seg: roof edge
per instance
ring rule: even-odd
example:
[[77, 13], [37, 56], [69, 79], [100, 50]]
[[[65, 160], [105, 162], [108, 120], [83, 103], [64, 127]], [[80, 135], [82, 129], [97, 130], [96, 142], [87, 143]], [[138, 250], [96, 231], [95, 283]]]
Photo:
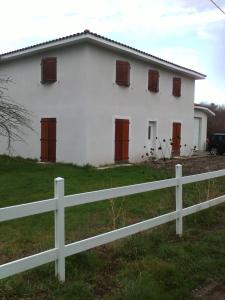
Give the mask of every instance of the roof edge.
[[206, 113], [211, 116], [215, 117], [215, 113], [213, 111], [206, 107], [199, 105], [194, 104], [194, 109], [198, 109]]
[[45, 50], [63, 47], [81, 42], [88, 41], [102, 46], [108, 48], [122, 52], [126, 54], [137, 58], [163, 67], [177, 72], [182, 73], [187, 76], [191, 77], [195, 79], [202, 79], [206, 78], [206, 75], [187, 68], [168, 61], [134, 48], [110, 39], [89, 31], [88, 29], [83, 32], [53, 40], [52, 40], [17, 50], [1, 54], [0, 57], [0, 62], [8, 61], [16, 59], [22, 57], [45, 51]]

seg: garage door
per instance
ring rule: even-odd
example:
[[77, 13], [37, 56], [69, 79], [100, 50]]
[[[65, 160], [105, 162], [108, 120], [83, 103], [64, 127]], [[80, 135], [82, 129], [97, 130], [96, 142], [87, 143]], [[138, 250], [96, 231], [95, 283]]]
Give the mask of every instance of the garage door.
[[199, 150], [200, 146], [200, 126], [201, 122], [200, 124], [201, 119], [196, 117], [194, 119], [194, 146], [196, 146], [196, 150]]

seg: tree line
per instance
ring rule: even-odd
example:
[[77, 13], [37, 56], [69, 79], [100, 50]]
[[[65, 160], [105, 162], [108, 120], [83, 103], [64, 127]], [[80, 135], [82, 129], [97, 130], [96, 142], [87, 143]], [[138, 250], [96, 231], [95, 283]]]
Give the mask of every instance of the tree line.
[[208, 108], [215, 113], [215, 117], [211, 116], [208, 116], [207, 127], [207, 135], [209, 136], [213, 133], [219, 132], [220, 133], [225, 133], [225, 105], [223, 104], [221, 105], [213, 103], [205, 103], [203, 102], [199, 104]]

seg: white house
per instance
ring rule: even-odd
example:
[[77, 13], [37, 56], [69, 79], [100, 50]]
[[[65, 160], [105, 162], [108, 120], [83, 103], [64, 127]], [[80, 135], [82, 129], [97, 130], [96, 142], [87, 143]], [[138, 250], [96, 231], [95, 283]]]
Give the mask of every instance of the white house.
[[[85, 30], [81, 33], [14, 51], [0, 55], [0, 76], [10, 76], [15, 83], [10, 86], [9, 93], [12, 99], [26, 106], [28, 110], [32, 111], [35, 132], [27, 132], [26, 143], [15, 142], [13, 146], [15, 155], [32, 158], [37, 158], [43, 161], [57, 161], [70, 162], [80, 165], [88, 164], [97, 165], [110, 164], [116, 161], [122, 161], [139, 162], [150, 148], [154, 155], [164, 155], [169, 156], [171, 151], [175, 155], [188, 155], [194, 146], [194, 100], [195, 80], [204, 79], [205, 75], [159, 58]], [[4, 153], [6, 146], [1, 139], [0, 152]]]

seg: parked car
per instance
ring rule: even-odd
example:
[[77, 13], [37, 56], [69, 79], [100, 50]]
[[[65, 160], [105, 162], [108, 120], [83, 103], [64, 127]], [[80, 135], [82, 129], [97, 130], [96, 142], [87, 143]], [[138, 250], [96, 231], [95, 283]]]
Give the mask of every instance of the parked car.
[[221, 154], [225, 153], [225, 133], [214, 133], [208, 138], [207, 143], [207, 151], [209, 151], [211, 155], [223, 155]]

